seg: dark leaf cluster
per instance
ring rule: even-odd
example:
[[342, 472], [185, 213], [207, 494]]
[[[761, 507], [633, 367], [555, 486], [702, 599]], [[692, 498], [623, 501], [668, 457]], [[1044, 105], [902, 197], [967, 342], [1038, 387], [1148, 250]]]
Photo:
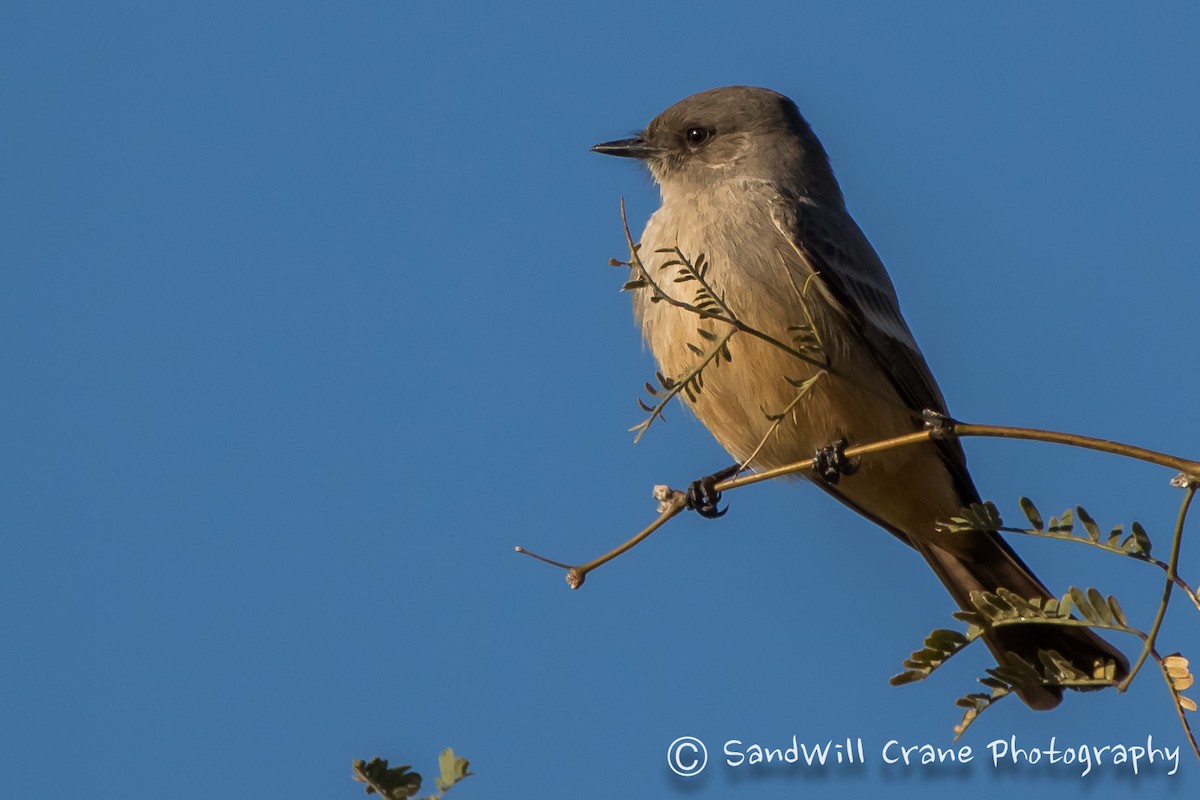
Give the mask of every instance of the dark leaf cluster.
[[[378, 794], [387, 800], [406, 800], [415, 796], [421, 789], [422, 777], [419, 773], [412, 772], [410, 764], [390, 768], [388, 760], [377, 757], [368, 762], [361, 760], [353, 761], [353, 775], [355, 780], [366, 784], [365, 791], [368, 795]], [[439, 800], [451, 788], [466, 777], [474, 774], [469, 771], [469, 760], [456, 756], [450, 747], [439, 755], [439, 775], [434, 779], [438, 792], [420, 800]]]

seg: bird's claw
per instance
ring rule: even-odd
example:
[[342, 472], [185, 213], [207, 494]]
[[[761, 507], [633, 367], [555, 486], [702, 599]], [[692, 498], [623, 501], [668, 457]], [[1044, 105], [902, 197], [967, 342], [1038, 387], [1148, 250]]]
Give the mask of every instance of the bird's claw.
[[692, 482], [685, 494], [685, 506], [695, 511], [701, 516], [708, 519], [715, 519], [724, 515], [729, 508], [719, 509], [718, 505], [721, 499], [721, 493], [715, 490], [715, 482], [714, 477], [710, 475]]
[[685, 507], [695, 511], [701, 516], [707, 519], [714, 519], [724, 516], [728, 510], [728, 506], [722, 509], [718, 507], [722, 494], [714, 488], [716, 484], [737, 474], [740, 465], [734, 465], [716, 473], [701, 478], [692, 482], [685, 493]]
[[849, 459], [845, 456], [846, 440], [842, 439], [817, 450], [814, 456], [812, 469], [827, 483], [835, 486], [839, 481], [842, 475], [853, 475], [858, 469], [859, 465], [857, 461]]

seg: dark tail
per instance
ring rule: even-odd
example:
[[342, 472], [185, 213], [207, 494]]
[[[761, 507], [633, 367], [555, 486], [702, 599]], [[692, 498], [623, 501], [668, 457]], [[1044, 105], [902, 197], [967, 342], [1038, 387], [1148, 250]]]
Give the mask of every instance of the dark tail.
[[[961, 608], [971, 609], [970, 596], [972, 592], [1007, 589], [1026, 599], [1054, 597], [997, 533], [950, 533], [947, 542], [953, 542], [954, 553], [927, 541], [915, 544]], [[997, 659], [1004, 652], [1014, 652], [1037, 667], [1040, 663], [1038, 650], [1055, 650], [1079, 669], [1091, 676], [1098, 662], [1115, 661], [1117, 681], [1126, 676], [1129, 670], [1128, 661], [1117, 649], [1088, 629], [1079, 627], [1064, 627], [1030, 623], [999, 628], [984, 635], [984, 640]], [[1041, 710], [1054, 709], [1062, 700], [1062, 687], [1043, 686], [1018, 690], [1017, 695], [1031, 708]]]

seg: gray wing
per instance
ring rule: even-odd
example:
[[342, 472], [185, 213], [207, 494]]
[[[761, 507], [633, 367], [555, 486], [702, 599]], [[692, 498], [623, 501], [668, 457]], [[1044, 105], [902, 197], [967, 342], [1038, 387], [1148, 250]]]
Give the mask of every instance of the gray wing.
[[[783, 235], [811, 270], [817, 274], [816, 282], [829, 304], [846, 319], [850, 328], [858, 333], [863, 347], [912, 413], [914, 430], [923, 426], [922, 411], [928, 409], [947, 415], [945, 401], [912, 334], [902, 316], [893, 286], [878, 256], [852, 218], [842, 209], [829, 209], [803, 201], [780, 198], [772, 209], [773, 220]], [[957, 440], [938, 440], [939, 448], [965, 504], [979, 500], [966, 468], [965, 455]]]

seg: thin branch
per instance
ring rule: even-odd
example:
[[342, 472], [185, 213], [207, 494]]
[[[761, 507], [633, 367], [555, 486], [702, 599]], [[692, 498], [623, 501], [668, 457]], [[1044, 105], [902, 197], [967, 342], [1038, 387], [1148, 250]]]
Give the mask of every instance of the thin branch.
[[514, 549], [518, 553], [527, 555], [535, 559], [567, 570], [566, 580], [571, 589], [577, 589], [582, 586], [588, 573], [621, 555], [651, 535], [685, 508], [685, 494], [659, 485], [655, 490], [655, 496], [660, 502], [660, 514], [657, 519], [632, 538], [605, 554], [585, 564], [579, 565], [569, 565], [549, 559], [519, 546]]
[[[1016, 427], [971, 424], [945, 420], [942, 425], [870, 443], [844, 448], [845, 457], [854, 458], [930, 441], [943, 436], [1028, 439], [1102, 451], [1177, 469], [1188, 475], [1190, 485], [1200, 484], [1200, 462], [1122, 443], [1074, 434]], [[716, 484], [714, 490], [723, 492], [783, 476], [804, 473], [812, 468], [814, 459], [809, 458], [773, 469], [746, 475], [741, 475]], [[582, 570], [583, 575], [623, 553], [643, 540], [683, 509], [681, 499], [679, 509], [661, 514], [660, 518], [634, 537], [606, 555], [581, 566], [567, 566], [568, 570]], [[539, 556], [539, 560], [565, 566]], [[534, 555], [528, 551], [518, 548], [518, 552]], [[682, 493], [674, 492], [681, 498]]]
[[[1181, 471], [1194, 481], [1200, 481], [1200, 462], [1195, 461], [1128, 444], [1070, 433], [1019, 427], [975, 424], [946, 420], [942, 426], [844, 449], [847, 457], [859, 456], [932, 440], [941, 436], [1021, 439], [1038, 441], [1095, 450], [1156, 464]], [[721, 491], [777, 477], [799, 473], [811, 468], [813, 459], [807, 459], [749, 476], [745, 476], [717, 485], [716, 490]]]
[[[1130, 626], [1112, 622], [1083, 620], [1067, 617], [1016, 617], [989, 621], [989, 627], [1003, 627], [1011, 625], [1043, 625], [1067, 627], [1078, 627], [1108, 630], [1134, 635], [1144, 641], [1148, 639], [1148, 634]], [[1116, 685], [1109, 681], [1103, 685]]]
[[[680, 393], [686, 393], [690, 400], [693, 392], [701, 391], [699, 385], [694, 389], [688, 389], [694, 381], [698, 382], [699, 376], [707, 366], [720, 358], [729, 341], [737, 331], [731, 329], [713, 342], [713, 346], [706, 352], [701, 360], [678, 379], [671, 377], [671, 388], [664, 387], [664, 393], [654, 395], [660, 399], [649, 411], [649, 417], [629, 430], [637, 432], [633, 440], [636, 444], [650, 427], [654, 420], [662, 418], [666, 405]], [[652, 388], [647, 383], [647, 388]]]
[[[776, 468], [734, 478], [718, 483], [713, 489], [721, 492], [785, 476], [801, 473], [811, 469], [815, 459], [809, 458]], [[895, 448], [932, 440], [935, 436], [932, 431], [923, 430], [871, 443], [844, 448], [843, 454], [847, 459], [887, 451]]]
[[[801, 361], [848, 382], [860, 391], [919, 420], [923, 418], [921, 410], [913, 409], [897, 400], [895, 396], [880, 390], [879, 386], [865, 383], [841, 372], [829, 363], [827, 358], [818, 359], [775, 338], [745, 323], [736, 316], [728, 304], [701, 278], [695, 277], [709, 293], [721, 309], [719, 314], [671, 296], [655, 280], [641, 259], [638, 245], [633, 242], [622, 197], [620, 205], [624, 233], [631, 256], [627, 265], [636, 272], [639, 280], [653, 292], [653, 296], [673, 307], [695, 314], [700, 318], [709, 319], [729, 325], [735, 330], [762, 341]], [[671, 250], [690, 266], [684, 255], [677, 249]], [[805, 291], [816, 273], [805, 279]], [[806, 315], [811, 323], [812, 318], [806, 307]]]
[[[714, 299], [720, 306], [722, 313], [717, 314], [669, 295], [654, 279], [640, 257], [639, 248], [633, 241], [626, 217], [623, 197], [620, 204], [625, 236], [632, 256], [629, 265], [635, 269], [639, 276], [654, 291], [654, 296], [671, 306], [693, 313], [702, 318], [711, 319], [726, 324], [739, 331], [759, 339], [804, 362], [822, 369], [829, 369], [828, 364], [788, 345], [761, 331], [746, 324], [736, 317], [724, 300], [705, 283], [705, 288], [709, 289]], [[676, 249], [676, 253], [683, 257]]]
[[953, 422], [953, 433], [959, 437], [984, 437], [1032, 440], [1100, 451], [1160, 465], [1181, 471], [1196, 480], [1200, 480], [1200, 462], [1166, 454], [1145, 448], [1109, 440], [1075, 434], [1031, 428], [972, 424]]
[[1186, 717], [1186, 713], [1178, 701], [1178, 693], [1173, 692], [1176, 696], [1176, 701], [1174, 704], [1182, 726], [1188, 739], [1190, 745], [1194, 754], [1200, 759], [1200, 746]]
[[749, 464], [754, 460], [770, 438], [787, 418], [802, 399], [808, 395], [816, 383], [822, 376], [828, 374], [822, 370], [799, 385], [797, 394], [793, 400], [771, 421], [771, 425], [750, 454], [739, 463], [739, 473], [747, 469]]
[[[738, 473], [743, 472], [753, 462], [767, 442], [792, 412], [801, 400], [810, 393], [817, 382], [821, 377], [829, 374], [828, 369], [822, 369], [809, 378], [801, 382], [797, 382], [784, 378], [799, 390], [794, 399], [776, 416], [767, 415], [772, 422], [750, 454], [743, 459], [739, 465]], [[811, 334], [815, 343], [814, 349], [828, 361], [822, 340], [807, 301], [807, 293], [812, 281], [816, 277], [816, 273], [809, 275], [802, 289], [796, 286], [790, 269], [787, 274], [803, 310], [807, 321], [803, 329], [807, 329]]]
[[1144, 663], [1154, 650], [1158, 633], [1164, 620], [1173, 589], [1181, 546], [1182, 534], [1188, 511], [1199, 484], [1191, 481], [1188, 486], [1178, 514], [1162, 597], [1155, 619], [1145, 641], [1142, 651], [1134, 665], [1119, 687], [1119, 691], [1125, 691]]
[[359, 764], [355, 764], [353, 768], [353, 775], [354, 779], [365, 784], [381, 797], [387, 798], [390, 794], [385, 787], [373, 780]]
[[[1155, 566], [1170, 575], [1169, 563], [1148, 555], [1131, 553], [1120, 547], [1110, 545], [1106, 542], [1084, 537], [1051, 532], [1051, 531], [1001, 526], [995, 530], [1003, 532], [1037, 537], [1057, 541], [1071, 542], [1094, 547], [1103, 551], [1130, 558], [1135, 561]], [[1200, 594], [1177, 574], [1169, 577], [1187, 596], [1196, 607], [1200, 610]]]

